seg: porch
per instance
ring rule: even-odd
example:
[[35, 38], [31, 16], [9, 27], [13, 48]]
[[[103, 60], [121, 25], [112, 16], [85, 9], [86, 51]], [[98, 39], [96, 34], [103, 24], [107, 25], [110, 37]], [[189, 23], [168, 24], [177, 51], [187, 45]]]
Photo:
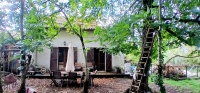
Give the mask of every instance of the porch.
[[[93, 75], [90, 76], [93, 78], [131, 78], [133, 77], [128, 74], [121, 73], [111, 72], [97, 71], [97, 73]], [[32, 78], [45, 79], [45, 78], [50, 79], [50, 77], [49, 73], [44, 73], [46, 74], [42, 74], [30, 75], [28, 73], [27, 78]], [[19, 74], [18, 77], [20, 77]]]

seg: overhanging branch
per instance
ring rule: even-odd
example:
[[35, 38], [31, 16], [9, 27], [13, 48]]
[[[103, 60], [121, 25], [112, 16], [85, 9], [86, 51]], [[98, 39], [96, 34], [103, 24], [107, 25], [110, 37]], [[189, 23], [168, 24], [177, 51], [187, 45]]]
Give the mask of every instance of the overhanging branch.
[[[5, 29], [0, 29], [0, 30], [5, 31], [7, 32], [10, 37], [11, 37], [15, 44], [16, 42], [17, 44], [17, 40], [15, 40], [15, 39], [9, 31]], [[4, 28], [5, 28], [5, 27], [4, 26]]]
[[178, 38], [178, 40], [179, 40], [187, 44], [189, 44], [188, 41], [183, 38], [175, 33], [176, 32], [171, 31], [171, 30], [168, 26], [166, 29], [167, 32], [174, 36]]
[[61, 8], [60, 5], [56, 4], [54, 5], [58, 6], [61, 11], [65, 17], [65, 18], [67, 21], [71, 29], [73, 30], [74, 34], [75, 34], [79, 37], [82, 37], [77, 33], [79, 32], [75, 32], [77, 31], [72, 27], [71, 21], [70, 23], [69, 19], [63, 10], [62, 6]]
[[177, 22], [182, 22], [186, 23], [191, 22], [198, 23], [200, 26], [200, 22], [199, 18], [200, 20], [200, 15], [195, 18], [197, 19], [186, 19], [172, 18], [163, 18], [162, 16], [162, 20], [166, 21], [169, 20], [174, 20], [172, 19], [179, 21]]
[[173, 58], [178, 57], [189, 58], [193, 58], [200, 57], [200, 55], [194, 56], [190, 56], [192, 57], [186, 56], [176, 55], [172, 57], [167, 61], [166, 61], [164, 65], [165, 65], [170, 62]]

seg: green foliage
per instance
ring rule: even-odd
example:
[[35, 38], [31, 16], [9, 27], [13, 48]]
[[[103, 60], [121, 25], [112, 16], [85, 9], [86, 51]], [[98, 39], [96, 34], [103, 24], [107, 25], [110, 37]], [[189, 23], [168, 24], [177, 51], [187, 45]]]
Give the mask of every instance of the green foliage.
[[[120, 17], [120, 19], [114, 18], [118, 20], [113, 22], [115, 23], [102, 28], [100, 27], [96, 27], [94, 34], [98, 36], [99, 37], [97, 41], [99, 40], [102, 46], [107, 47], [105, 46], [109, 46], [109, 49], [106, 51], [109, 51], [115, 54], [121, 52], [128, 54], [130, 53], [134, 55], [133, 51], [135, 51], [136, 57], [138, 53], [137, 49], [138, 50], [140, 50], [142, 37], [142, 28], [147, 25], [151, 28], [156, 28], [160, 25], [157, 19], [159, 14], [157, 8], [155, 8], [149, 9], [148, 7], [147, 11], [140, 10], [137, 14], [137, 11], [133, 11], [135, 12], [126, 16]], [[195, 19], [199, 13], [200, 12], [194, 11], [192, 11], [198, 7], [198, 6], [195, 1], [189, 2], [183, 2], [180, 0], [176, 0], [173, 2], [167, 1], [163, 3], [164, 5], [163, 10], [165, 10], [162, 16], [164, 18], [169, 18], [173, 20], [163, 20], [162, 25], [163, 30], [162, 32], [163, 44], [162, 48], [164, 52], [170, 49], [176, 48], [181, 46], [181, 44], [186, 44], [190, 45], [199, 46], [199, 42], [200, 38], [199, 33], [198, 35], [200, 29], [197, 23], [193, 21], [185, 23], [186, 22], [179, 21], [179, 19], [191, 19]], [[155, 40], [152, 56], [154, 63], [157, 57], [157, 40]], [[144, 20], [149, 17], [153, 17], [154, 22], [150, 21], [147, 21], [150, 19]], [[116, 8], [120, 10], [120, 6], [114, 7], [108, 4], [107, 8], [108, 7]], [[116, 17], [117, 13], [113, 12], [115, 13], [108, 16], [112, 17]], [[187, 11], [184, 10], [188, 10], [189, 14], [183, 14]], [[120, 1], [116, 1], [116, 5], [121, 2]], [[168, 29], [169, 29], [174, 33], [169, 33]], [[192, 15], [190, 14], [194, 14], [193, 17], [188, 17]], [[107, 9], [107, 11], [111, 12], [111, 10]], [[176, 7], [179, 10], [175, 11]], [[127, 2], [131, 5], [133, 3]], [[158, 5], [155, 2], [154, 5]], [[187, 18], [184, 18], [184, 16], [187, 16]], [[185, 6], [189, 4], [191, 5], [187, 6]], [[177, 2], [181, 2], [180, 4]], [[177, 12], [180, 10], [181, 12]]]
[[183, 90], [182, 92], [185, 92], [187, 89], [187, 91], [191, 91], [193, 93], [199, 93], [200, 91], [200, 89], [198, 88], [200, 85], [199, 81], [200, 81], [199, 79], [191, 79], [181, 80], [177, 81], [169, 79], [164, 79], [164, 83], [169, 84], [171, 86], [179, 88], [180, 91]]

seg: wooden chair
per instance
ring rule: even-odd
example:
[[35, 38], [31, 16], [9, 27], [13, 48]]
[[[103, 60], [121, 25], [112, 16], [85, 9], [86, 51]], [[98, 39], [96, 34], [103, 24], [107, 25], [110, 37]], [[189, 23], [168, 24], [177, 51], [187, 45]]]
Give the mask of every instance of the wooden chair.
[[57, 85], [55, 79], [53, 79], [53, 72], [50, 70], [46, 71], [49, 73], [50, 77], [50, 78], [52, 81], [50, 85], [52, 86], [54, 84], [57, 88]]
[[77, 73], [75, 72], [69, 72], [68, 78], [67, 81], [67, 86], [68, 88], [68, 84], [71, 83], [77, 83]]
[[75, 65], [75, 71], [82, 71], [82, 67], [81, 63], [76, 62]]
[[84, 84], [85, 72], [83, 72], [81, 77], [80, 86], [80, 87]]
[[91, 86], [94, 86], [94, 80], [93, 82], [94, 79], [91, 75], [96, 75], [97, 71], [96, 69], [94, 72], [90, 72], [90, 81]]
[[51, 75], [52, 72], [52, 78], [51, 78], [55, 86], [58, 87], [59, 85], [58, 80], [61, 84], [60, 83], [61, 87], [63, 86], [64, 82], [63, 78], [61, 76], [61, 72], [59, 71], [53, 71], [49, 74]]
[[88, 62], [87, 65], [89, 69], [90, 72], [93, 72], [94, 71], [94, 67], [92, 62]]

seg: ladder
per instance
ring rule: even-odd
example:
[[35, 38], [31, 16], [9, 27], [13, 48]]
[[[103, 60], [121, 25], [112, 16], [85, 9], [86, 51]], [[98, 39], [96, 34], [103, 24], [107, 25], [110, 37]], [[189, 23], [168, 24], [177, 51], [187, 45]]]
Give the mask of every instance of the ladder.
[[147, 63], [148, 64], [150, 64], [149, 59], [150, 61], [151, 52], [154, 41], [155, 34], [156, 34], [154, 29], [149, 28], [146, 32], [145, 36], [143, 40], [144, 40], [142, 47], [142, 53], [141, 53], [139, 61], [136, 69], [135, 76], [137, 78], [133, 79], [133, 81], [129, 92], [132, 93], [146, 93], [143, 91], [145, 83], [145, 79], [147, 78], [147, 73], [144, 73], [149, 71], [146, 71], [148, 67]]

